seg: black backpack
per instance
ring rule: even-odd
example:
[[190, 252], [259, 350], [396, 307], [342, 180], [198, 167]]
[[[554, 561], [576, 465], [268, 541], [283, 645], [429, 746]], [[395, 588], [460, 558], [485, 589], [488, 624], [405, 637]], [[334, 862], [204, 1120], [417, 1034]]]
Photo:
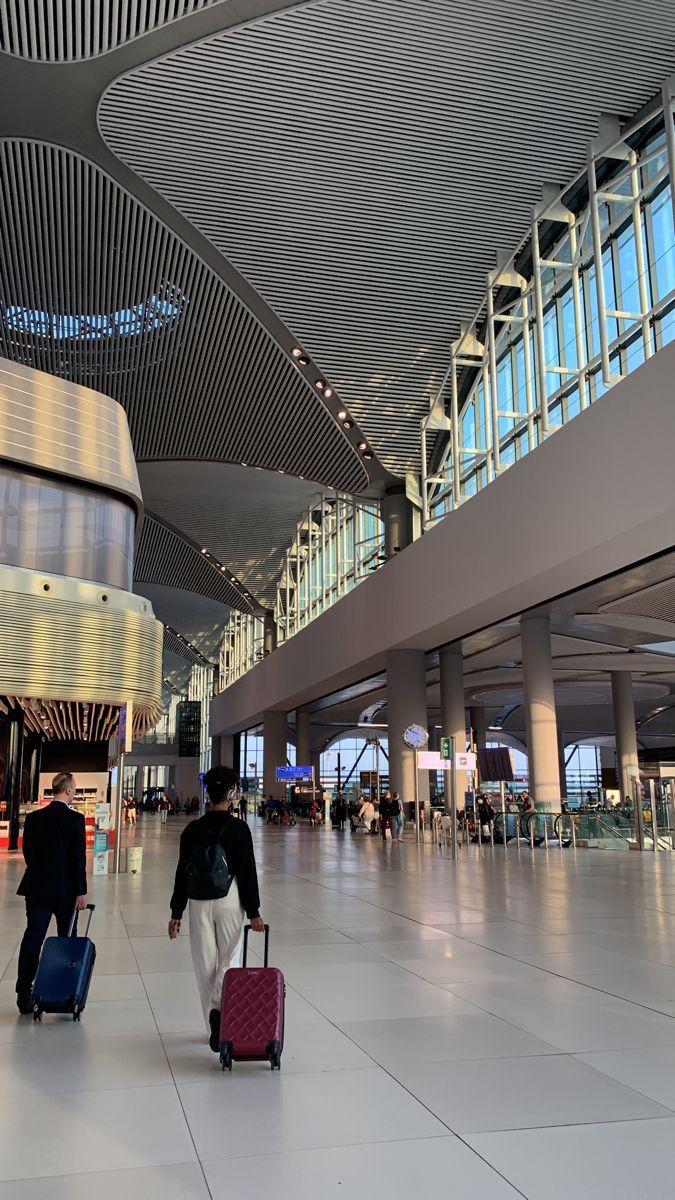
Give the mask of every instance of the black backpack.
[[[190, 900], [211, 900], [225, 897], [229, 893], [233, 877], [229, 870], [225, 851], [219, 840], [198, 846], [192, 852], [187, 868], [187, 895]], [[222, 835], [222, 829], [218, 835], [218, 840]]]

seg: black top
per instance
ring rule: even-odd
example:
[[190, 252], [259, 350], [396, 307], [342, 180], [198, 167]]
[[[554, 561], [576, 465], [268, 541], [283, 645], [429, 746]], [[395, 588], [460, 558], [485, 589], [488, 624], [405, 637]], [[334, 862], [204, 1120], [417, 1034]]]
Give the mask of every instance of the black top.
[[22, 848], [27, 867], [16, 894], [42, 899], [68, 899], [87, 894], [85, 820], [82, 814], [69, 808], [64, 801], [52, 801], [48, 806], [28, 814], [25, 821]]
[[252, 919], [259, 915], [260, 902], [256, 867], [251, 834], [247, 823], [223, 811], [210, 810], [201, 818], [188, 824], [181, 835], [179, 859], [171, 903], [172, 919], [181, 919], [187, 904], [187, 867], [193, 852], [198, 845], [220, 842], [225, 852], [229, 869], [236, 879], [240, 900], [248, 918]]

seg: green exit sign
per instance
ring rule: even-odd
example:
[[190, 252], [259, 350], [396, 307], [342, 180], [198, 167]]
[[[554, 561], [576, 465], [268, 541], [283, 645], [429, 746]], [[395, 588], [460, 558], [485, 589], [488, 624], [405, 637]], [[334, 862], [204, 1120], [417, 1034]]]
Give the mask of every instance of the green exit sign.
[[448, 737], [442, 737], [440, 740], [440, 759], [447, 761], [451, 759], [451, 739]]

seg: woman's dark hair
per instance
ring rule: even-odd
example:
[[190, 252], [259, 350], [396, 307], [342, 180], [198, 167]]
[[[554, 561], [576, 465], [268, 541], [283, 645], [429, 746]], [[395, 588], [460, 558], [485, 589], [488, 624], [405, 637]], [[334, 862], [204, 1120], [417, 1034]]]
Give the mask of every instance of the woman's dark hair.
[[238, 774], [232, 767], [222, 766], [213, 766], [205, 775], [204, 782], [211, 804], [219, 804], [231, 789], [238, 787], [240, 782]]

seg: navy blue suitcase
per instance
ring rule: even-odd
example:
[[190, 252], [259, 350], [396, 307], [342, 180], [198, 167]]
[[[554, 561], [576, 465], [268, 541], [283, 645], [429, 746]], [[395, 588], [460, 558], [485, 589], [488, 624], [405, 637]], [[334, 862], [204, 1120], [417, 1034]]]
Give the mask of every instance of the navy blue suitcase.
[[34, 1021], [40, 1021], [43, 1013], [71, 1013], [74, 1020], [79, 1020], [86, 1003], [96, 955], [95, 945], [88, 936], [95, 904], [88, 904], [89, 915], [85, 937], [72, 936], [76, 915], [74, 911], [67, 937], [49, 937], [44, 943], [32, 991], [32, 1001]]

